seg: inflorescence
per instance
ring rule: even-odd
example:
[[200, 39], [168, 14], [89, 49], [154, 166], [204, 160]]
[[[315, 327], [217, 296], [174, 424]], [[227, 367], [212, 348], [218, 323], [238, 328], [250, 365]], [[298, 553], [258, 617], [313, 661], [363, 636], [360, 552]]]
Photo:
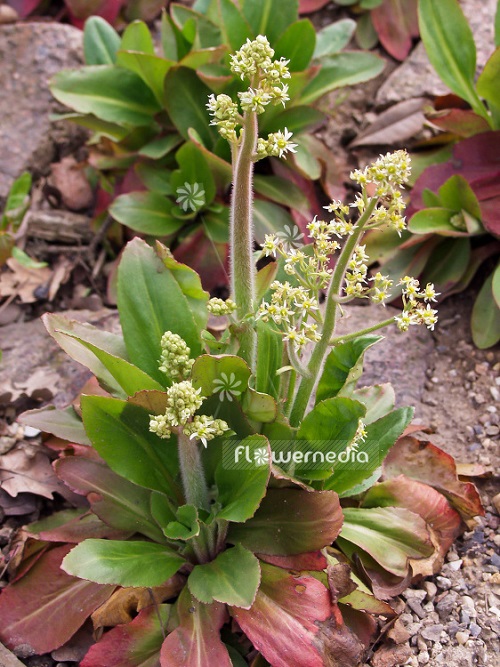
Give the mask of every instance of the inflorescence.
[[229, 430], [229, 426], [224, 420], [205, 415], [195, 415], [196, 411], [201, 407], [204, 399], [201, 395], [201, 389], [196, 389], [188, 378], [190, 374], [194, 360], [189, 357], [190, 349], [180, 336], [167, 330], [162, 337], [161, 342], [162, 351], [159, 369], [170, 377], [182, 380], [173, 384], [167, 390], [167, 406], [164, 414], [158, 415], [150, 415], [149, 430], [164, 439], [169, 438], [173, 431], [177, 432], [181, 431], [191, 439], [195, 438], [199, 440], [207, 447], [207, 442]]
[[[216, 125], [222, 137], [235, 144], [240, 143], [242, 133], [238, 130], [245, 122], [244, 116], [239, 112], [261, 114], [269, 104], [278, 105], [289, 101], [288, 86], [282, 81], [291, 77], [287, 65], [289, 61], [282, 58], [273, 61], [274, 52], [265, 36], [260, 35], [254, 40], [249, 39], [231, 58], [230, 68], [234, 74], [250, 81], [250, 87], [245, 91], [238, 93], [239, 105], [226, 94], [210, 95], [207, 107], [212, 116], [211, 125]], [[269, 134], [267, 138], [258, 138], [256, 154], [252, 158], [258, 160], [270, 156], [282, 157], [288, 152], [295, 152], [296, 145], [290, 141], [293, 134], [286, 129]]]
[[[257, 318], [266, 321], [273, 321], [283, 335], [284, 340], [293, 342], [299, 350], [309, 341], [320, 341], [322, 319], [318, 301], [321, 291], [327, 288], [333, 278], [332, 257], [341, 247], [339, 239], [345, 240], [356, 233], [360, 239], [365, 230], [389, 226], [400, 233], [405, 227], [404, 209], [405, 205], [401, 192], [410, 175], [410, 159], [406, 151], [402, 150], [381, 157], [363, 170], [354, 170], [350, 176], [362, 189], [350, 206], [336, 200], [324, 208], [335, 216], [329, 221], [315, 219], [307, 225], [311, 244], [300, 246], [299, 241], [285, 244], [278, 234], [267, 234], [262, 249], [263, 256], [283, 257], [285, 271], [291, 278], [290, 282], [275, 281], [271, 286], [273, 292], [270, 301], [263, 301], [257, 312]], [[343, 294], [339, 299], [343, 303], [355, 298], [368, 298], [383, 305], [391, 295], [393, 280], [379, 272], [370, 277], [368, 271], [369, 258], [364, 245], [357, 242], [346, 262], [343, 278]], [[403, 297], [403, 312], [393, 318], [399, 329], [405, 332], [412, 324], [424, 324], [432, 330], [437, 320], [437, 312], [430, 305], [437, 295], [432, 284], [428, 284], [421, 292], [417, 279], [405, 277], [401, 282]], [[358, 221], [351, 221], [351, 209], [356, 209]]]

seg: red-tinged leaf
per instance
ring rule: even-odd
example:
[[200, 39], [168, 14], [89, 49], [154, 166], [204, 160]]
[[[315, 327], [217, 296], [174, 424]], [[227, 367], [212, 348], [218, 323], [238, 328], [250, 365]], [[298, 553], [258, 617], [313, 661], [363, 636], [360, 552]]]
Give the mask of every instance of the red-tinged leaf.
[[329, 4], [330, 0], [299, 0], [299, 14], [306, 14], [315, 12]]
[[373, 593], [378, 600], [390, 600], [407, 589], [411, 582], [412, 578], [412, 570], [408, 567], [408, 571], [404, 577], [397, 576], [390, 573], [379, 565], [369, 554], [362, 552], [354, 556], [354, 561], [358, 567], [364, 579], [370, 582]]
[[337, 605], [332, 606], [329, 592], [323, 584], [310, 575], [293, 575], [279, 568], [262, 564], [262, 582], [254, 604], [249, 611], [233, 607], [230, 612], [254, 645], [274, 667], [351, 667], [357, 664], [361, 656], [361, 644], [344, 624]]
[[21, 19], [25, 18], [35, 11], [38, 6], [42, 4], [43, 0], [8, 0], [6, 4], [13, 8], [17, 13]]
[[228, 248], [227, 244], [215, 242], [208, 237], [202, 228], [182, 242], [174, 252], [174, 257], [178, 261], [186, 264], [195, 270], [202, 278], [203, 288], [210, 291], [217, 287], [223, 286], [228, 284]]
[[484, 509], [481, 504], [478, 492], [473, 484], [459, 481], [453, 457], [429, 442], [420, 441], [413, 437], [408, 436], [400, 439], [390, 451], [383, 464], [383, 475], [386, 480], [402, 475], [431, 486], [442, 493], [465, 519], [480, 515], [484, 515]]
[[468, 138], [480, 133], [490, 131], [490, 126], [485, 119], [469, 109], [458, 109], [454, 108], [439, 112], [426, 113], [426, 116], [431, 122], [445, 132], [449, 132], [461, 138]]
[[456, 174], [463, 176], [467, 181], [479, 201], [482, 217], [482, 221], [486, 229], [492, 233], [500, 236], [500, 131], [484, 132], [459, 142], [453, 147], [453, 156], [448, 162], [428, 167], [418, 179], [412, 191], [411, 206], [408, 210], [409, 217], [417, 210], [425, 208], [422, 196], [425, 188], [435, 192], [452, 176]]
[[90, 2], [87, 0], [64, 0], [67, 6], [69, 11], [72, 23], [78, 28], [82, 29], [86, 19], [92, 15], [97, 15], [103, 17], [109, 24], [114, 24], [121, 8], [125, 0], [93, 0]]
[[343, 517], [337, 494], [331, 491], [320, 491], [310, 492], [299, 489], [270, 489], [254, 516], [243, 524], [231, 524], [228, 535], [228, 541], [235, 544], [239, 542], [252, 551], [271, 555], [286, 556], [311, 552], [329, 545], [336, 539], [342, 526]]
[[167, 625], [170, 612], [170, 605], [152, 605], [142, 610], [132, 622], [117, 626], [104, 635], [102, 639], [91, 648], [81, 663], [79, 667], [160, 667], [160, 654], [161, 646], [164, 640], [164, 629]]
[[59, 542], [78, 543], [88, 538], [99, 538], [124, 539], [132, 534], [130, 531], [115, 530], [103, 522], [94, 514], [86, 510], [64, 510], [39, 521], [29, 524], [26, 529], [31, 537], [50, 542]]
[[443, 557], [461, 531], [462, 523], [460, 516], [450, 505], [444, 496], [429, 485], [411, 479], [404, 475], [396, 477], [376, 485], [369, 490], [363, 501], [363, 507], [404, 507], [420, 515], [432, 529], [438, 538], [440, 552]]
[[62, 646], [80, 628], [91, 613], [108, 599], [115, 587], [99, 585], [70, 576], [60, 569], [62, 558], [70, 551], [70, 546], [61, 546], [47, 552], [39, 559], [22, 579], [4, 589], [0, 598], [0, 615], [2, 622], [0, 629], [0, 639], [8, 648], [24, 655], [43, 654]]
[[190, 595], [186, 587], [178, 599], [176, 607], [179, 624], [177, 628], [167, 636], [161, 649], [161, 667], [222, 667], [233, 667], [226, 647], [221, 641], [219, 630], [227, 619], [227, 613], [225, 605], [218, 603], [207, 605], [200, 603]]
[[381, 5], [372, 10], [371, 16], [374, 27], [384, 48], [396, 59], [401, 61], [405, 59], [412, 47], [412, 38], [418, 36], [417, 0], [384, 0]]
[[56, 462], [55, 466], [58, 476], [71, 488], [76, 492], [87, 496], [93, 512], [104, 522], [115, 529], [131, 533], [139, 532], [152, 539], [160, 542], [164, 541], [162, 532], [150, 515], [150, 500], [151, 492], [130, 482], [126, 479], [115, 473], [106, 465], [81, 456], [63, 458]]
[[261, 560], [272, 565], [288, 570], [301, 571], [320, 571], [325, 570], [328, 564], [326, 558], [320, 551], [301, 554], [294, 556], [274, 556], [257, 554]]

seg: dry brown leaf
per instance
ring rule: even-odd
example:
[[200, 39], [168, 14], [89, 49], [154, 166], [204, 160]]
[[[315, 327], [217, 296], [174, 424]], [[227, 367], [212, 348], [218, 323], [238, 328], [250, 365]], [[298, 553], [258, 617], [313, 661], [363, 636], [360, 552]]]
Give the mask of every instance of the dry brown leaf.
[[181, 590], [185, 583], [185, 579], [180, 575], [176, 574], [163, 586], [152, 588], [121, 588], [114, 592], [111, 597], [92, 614], [91, 618], [96, 632], [105, 627], [112, 627], [132, 621], [136, 613], [153, 604], [160, 604], [165, 600], [175, 596]]
[[399, 103], [382, 112], [373, 123], [350, 144], [350, 148], [366, 145], [387, 145], [398, 144], [413, 137], [421, 131], [426, 121], [423, 111], [424, 106], [429, 102], [424, 98], [414, 98]]
[[43, 286], [47, 285], [52, 275], [52, 271], [48, 267], [38, 268], [27, 268], [12, 257], [7, 260], [6, 264], [10, 270], [3, 271], [0, 275], [0, 297], [8, 297], [14, 295], [19, 297], [23, 303], [33, 303], [37, 301], [36, 290]]
[[14, 497], [21, 493], [31, 493], [52, 499], [54, 491], [63, 495], [67, 495], [68, 490], [55, 474], [50, 463], [50, 460], [45, 450], [39, 445], [20, 441], [15, 448], [6, 454], [0, 457], [0, 485], [5, 492]]
[[61, 285], [66, 283], [69, 279], [72, 271], [77, 261], [64, 256], [60, 256], [53, 270], [53, 274], [51, 278], [48, 293], [48, 300], [52, 301], [55, 297]]

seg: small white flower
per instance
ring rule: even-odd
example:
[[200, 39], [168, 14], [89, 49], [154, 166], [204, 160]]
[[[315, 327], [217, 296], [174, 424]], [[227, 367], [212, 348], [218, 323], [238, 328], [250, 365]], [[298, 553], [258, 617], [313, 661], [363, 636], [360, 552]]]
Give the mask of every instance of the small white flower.
[[270, 461], [270, 457], [269, 452], [266, 448], [257, 448], [254, 453], [254, 461], [257, 466], [261, 466], [268, 465]]
[[237, 388], [242, 384], [242, 380], [237, 380], [235, 374], [231, 373], [229, 377], [223, 372], [221, 375], [220, 379], [218, 378], [213, 381], [214, 387], [214, 392], [220, 392], [219, 396], [221, 403], [226, 397], [229, 402], [232, 402], [233, 398], [239, 396], [242, 392]]
[[176, 191], [177, 195], [176, 203], [185, 211], [189, 209], [196, 211], [205, 204], [205, 192], [201, 184], [197, 183], [192, 184], [185, 182], [183, 186], [179, 186]]

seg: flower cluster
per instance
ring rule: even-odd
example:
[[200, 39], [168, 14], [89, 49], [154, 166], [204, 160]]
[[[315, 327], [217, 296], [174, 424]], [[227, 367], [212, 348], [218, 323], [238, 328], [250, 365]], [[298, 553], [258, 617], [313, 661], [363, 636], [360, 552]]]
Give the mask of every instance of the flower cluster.
[[214, 297], [209, 300], [207, 304], [207, 309], [210, 314], [217, 316], [221, 316], [228, 315], [232, 313], [236, 310], [236, 304], [232, 299], [223, 300], [219, 298]]
[[[289, 100], [288, 87], [282, 81], [290, 77], [286, 59], [273, 60], [274, 52], [265, 36], [260, 35], [254, 40], [249, 39], [231, 58], [231, 70], [243, 79], [247, 78], [252, 85], [246, 90], [238, 93], [239, 104], [243, 113], [262, 114], [268, 105], [284, 104]], [[222, 94], [216, 96], [211, 94], [207, 107], [212, 116], [211, 125], [216, 125], [222, 137], [235, 144], [239, 141], [237, 128], [245, 122], [237, 104], [228, 95]], [[295, 152], [296, 145], [290, 141], [292, 134], [285, 128], [284, 132], [279, 131], [268, 135], [267, 139], [259, 138], [255, 160], [270, 156], [282, 157], [288, 151]]]
[[182, 338], [176, 334], [168, 331], [163, 334], [161, 341], [161, 356], [159, 370], [163, 372], [172, 379], [185, 379], [189, 377], [194, 360], [190, 358], [190, 349]]
[[200, 395], [202, 389], [195, 389], [190, 381], [182, 381], [171, 386], [167, 391], [167, 407], [165, 413], [161, 415], [150, 415], [149, 430], [164, 439], [170, 437], [173, 430], [180, 430], [191, 438], [199, 438], [206, 447], [208, 441], [230, 429], [225, 421], [204, 415], [194, 415], [201, 406], [204, 400]]
[[362, 170], [354, 170], [350, 175], [351, 179], [363, 187], [370, 183], [376, 185], [375, 195], [379, 197], [389, 197], [394, 195], [408, 181], [411, 173], [410, 158], [408, 154], [405, 150], [399, 150], [392, 153], [388, 153], [377, 160], [372, 164]]
[[[272, 293], [271, 302], [262, 302], [257, 313], [257, 318], [267, 322], [271, 320], [277, 325], [284, 334], [284, 340], [292, 342], [299, 348], [303, 347], [308, 341], [320, 341], [320, 335], [318, 331], [319, 311], [319, 304], [317, 299], [310, 290], [303, 286], [292, 287], [288, 281], [283, 283], [276, 281], [271, 284]], [[317, 322], [309, 322], [310, 317]]]
[[436, 292], [432, 283], [428, 283], [422, 291], [418, 279], [406, 276], [398, 283], [402, 286], [403, 312], [394, 318], [398, 328], [402, 331], [407, 331], [411, 325], [418, 325], [423, 324], [432, 330], [437, 322], [437, 310], [433, 309], [430, 302], [435, 302], [438, 295]]
[[347, 265], [347, 270], [345, 276], [345, 292], [347, 296], [361, 297], [364, 293], [366, 282], [366, 278], [368, 271], [367, 263], [369, 258], [365, 250], [367, 246], [361, 245], [357, 245], [354, 250], [352, 256]]

